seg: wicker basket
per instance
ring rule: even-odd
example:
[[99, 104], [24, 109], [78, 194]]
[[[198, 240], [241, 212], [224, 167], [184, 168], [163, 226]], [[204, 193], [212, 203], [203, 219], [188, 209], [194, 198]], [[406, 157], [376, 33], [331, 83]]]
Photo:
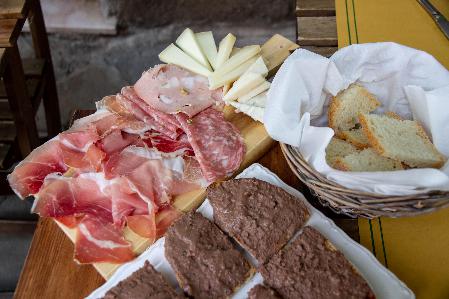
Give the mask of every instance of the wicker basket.
[[316, 171], [304, 160], [299, 152], [293, 147], [289, 145], [281, 143], [281, 149], [291, 169], [300, 180], [305, 183], [318, 198], [321, 204], [330, 208], [337, 213], [345, 214], [351, 217], [358, 217], [373, 218], [381, 216], [396, 217], [412, 216], [421, 214], [431, 212], [444, 207], [449, 206], [449, 192], [435, 191], [421, 194], [402, 196], [389, 196], [353, 190], [349, 189], [327, 179], [322, 175]]

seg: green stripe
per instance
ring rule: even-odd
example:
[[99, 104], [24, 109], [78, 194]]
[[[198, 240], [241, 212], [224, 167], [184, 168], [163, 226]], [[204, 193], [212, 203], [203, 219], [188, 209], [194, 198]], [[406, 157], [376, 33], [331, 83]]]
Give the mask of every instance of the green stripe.
[[359, 43], [358, 34], [357, 25], [356, 18], [355, 7], [354, 0], [352, 0], [352, 7], [353, 11], [354, 25], [355, 29], [356, 39], [357, 44]]
[[346, 11], [347, 25], [348, 32], [349, 38], [349, 45], [352, 45], [352, 41], [350, 28], [349, 23], [349, 16], [348, 9], [347, 0], [345, 0]]
[[381, 240], [382, 244], [384, 258], [385, 264], [386, 267], [388, 268], [387, 256], [386, 251], [384, 239], [383, 234], [382, 226], [380, 217], [379, 216], [378, 220], [380, 231]]
[[376, 253], [375, 244], [373, 231], [371, 219], [369, 219], [370, 234], [372, 245], [371, 243], [372, 247], [372, 251], [375, 257], [376, 255]]

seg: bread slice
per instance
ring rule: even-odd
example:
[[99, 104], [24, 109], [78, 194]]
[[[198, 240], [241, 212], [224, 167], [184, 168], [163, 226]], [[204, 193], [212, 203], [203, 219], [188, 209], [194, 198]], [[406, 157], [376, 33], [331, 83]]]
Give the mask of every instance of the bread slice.
[[432, 143], [422, 127], [415, 121], [398, 119], [385, 115], [365, 114], [361, 114], [359, 118], [365, 133], [369, 140], [372, 147], [381, 155], [393, 159], [401, 161], [411, 167], [426, 168], [424, 167], [441, 168], [445, 162], [445, 158], [435, 147]]
[[355, 129], [343, 131], [341, 132], [342, 138], [350, 143], [360, 149], [363, 149], [369, 147], [369, 141], [361, 127]]
[[350, 154], [357, 153], [358, 151], [356, 147], [349, 143], [343, 140], [333, 137], [327, 147], [325, 151], [326, 151], [326, 161], [331, 167], [335, 168], [335, 162], [337, 158], [345, 157], [346, 156]]
[[368, 148], [359, 152], [347, 155], [344, 157], [340, 157], [336, 159], [335, 164], [335, 168], [340, 170], [347, 171], [386, 171], [403, 170], [402, 162], [381, 156], [372, 148]]
[[368, 113], [376, 109], [380, 104], [376, 97], [369, 92], [363, 87], [356, 84], [352, 84], [347, 89], [342, 91], [334, 97], [331, 100], [328, 113], [329, 125], [335, 132], [338, 137], [342, 137], [341, 132], [352, 129], [358, 122], [358, 115], [361, 113]]

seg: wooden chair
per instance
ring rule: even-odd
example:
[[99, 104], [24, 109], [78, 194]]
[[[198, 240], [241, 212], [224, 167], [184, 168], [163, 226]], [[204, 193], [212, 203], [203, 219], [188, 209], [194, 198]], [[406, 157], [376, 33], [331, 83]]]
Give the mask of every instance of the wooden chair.
[[[3, 120], [9, 116], [13, 119], [17, 130], [17, 138], [21, 154], [26, 155], [40, 143], [38, 137], [34, 117], [41, 100], [43, 98], [49, 138], [60, 132], [61, 126], [56, 87], [50, 51], [41, 8], [38, 0], [3, 0], [0, 4], [0, 48], [3, 52], [0, 73], [4, 83], [0, 88], [0, 116]], [[36, 59], [27, 59], [21, 60], [17, 45], [17, 39], [21, 31], [26, 18], [28, 18], [35, 51]], [[11, 110], [6, 110], [6, 98]]]
[[[1, 79], [0, 86], [0, 155], [3, 170], [12, 165], [13, 161], [23, 158], [42, 142], [39, 138], [35, 120], [35, 116], [41, 101], [43, 102], [46, 118], [48, 137], [52, 137], [60, 132], [61, 126], [57, 92], [52, 62], [42, 11], [39, 0], [0, 0], [0, 75]], [[35, 53], [35, 59], [21, 59], [17, 44], [17, 40], [21, 32], [26, 19], [28, 19]], [[4, 189], [0, 184], [0, 192]]]

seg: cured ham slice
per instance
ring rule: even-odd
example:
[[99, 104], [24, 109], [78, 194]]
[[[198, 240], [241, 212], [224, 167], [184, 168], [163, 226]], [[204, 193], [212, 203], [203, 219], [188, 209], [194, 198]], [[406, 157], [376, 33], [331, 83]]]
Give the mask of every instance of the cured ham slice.
[[186, 115], [182, 113], [177, 114], [176, 116], [186, 134], [201, 168], [203, 175], [209, 183], [230, 175], [239, 168], [245, 153], [245, 146], [244, 141], [236, 127], [231, 123], [224, 119], [224, 114], [211, 107], [197, 114], [194, 118], [190, 118]]
[[174, 114], [182, 112], [191, 117], [214, 104], [222, 100], [222, 93], [220, 89], [209, 91], [207, 78], [190, 72], [177, 66], [169, 64], [163, 65], [157, 65], [153, 68], [143, 73], [141, 78], [135, 83], [134, 87], [135, 93], [150, 106], [156, 110], [170, 114]]
[[121, 231], [111, 224], [93, 216], [85, 216], [78, 225], [76, 231], [75, 250], [74, 257], [77, 262], [82, 264], [87, 263], [96, 263], [100, 262], [117, 263], [123, 263], [132, 260], [135, 256], [132, 250], [131, 244], [125, 240]]
[[156, 228], [157, 226], [156, 234], [156, 238], [158, 238], [164, 235], [169, 226], [176, 220], [180, 218], [183, 214], [182, 212], [171, 206], [166, 206], [165, 208], [158, 213], [156, 220]]
[[158, 132], [162, 133], [175, 139], [181, 132], [179, 124], [174, 116], [154, 109], [150, 106], [137, 95], [133, 87], [127, 87], [122, 88], [121, 94], [126, 98], [121, 100], [126, 103], [128, 100], [129, 104], [125, 104], [132, 109], [139, 112], [139, 114], [144, 113], [144, 118], [148, 124], [149, 122], [154, 130]]
[[185, 134], [180, 135], [177, 139], [173, 139], [165, 135], [155, 132], [151, 132], [146, 135], [146, 139], [149, 139], [151, 143], [150, 147], [154, 147], [159, 151], [165, 153], [176, 156], [179, 155], [184, 155], [193, 156], [193, 150], [187, 138], [187, 135]]
[[150, 244], [156, 240], [157, 234], [155, 216], [154, 212], [150, 215], [135, 215], [127, 216], [126, 219], [128, 228], [137, 234], [141, 236], [149, 239]]

